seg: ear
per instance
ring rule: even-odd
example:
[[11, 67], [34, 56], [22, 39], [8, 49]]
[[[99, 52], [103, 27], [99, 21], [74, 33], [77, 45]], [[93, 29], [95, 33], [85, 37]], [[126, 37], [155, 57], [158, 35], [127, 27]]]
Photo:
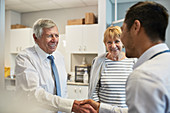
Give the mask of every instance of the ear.
[[141, 22], [139, 20], [135, 20], [133, 26], [133, 32], [136, 34], [138, 34], [141, 29]]
[[34, 41], [36, 42], [37, 40], [37, 36], [36, 38], [35, 34], [33, 34]]

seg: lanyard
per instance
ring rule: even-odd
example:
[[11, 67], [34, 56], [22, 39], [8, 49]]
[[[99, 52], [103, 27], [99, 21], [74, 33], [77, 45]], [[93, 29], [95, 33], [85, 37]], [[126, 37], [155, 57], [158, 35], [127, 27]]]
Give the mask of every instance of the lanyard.
[[164, 50], [166, 51], [162, 51], [158, 53], [157, 53], [150, 58], [151, 59], [161, 54], [165, 53], [170, 52], [170, 50]]

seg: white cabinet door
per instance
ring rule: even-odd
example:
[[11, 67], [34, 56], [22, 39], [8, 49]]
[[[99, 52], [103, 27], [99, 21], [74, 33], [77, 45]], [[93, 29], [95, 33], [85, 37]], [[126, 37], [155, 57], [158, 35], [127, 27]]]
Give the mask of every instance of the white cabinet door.
[[68, 49], [68, 51], [73, 52], [78, 52], [82, 50], [82, 34], [83, 36], [82, 31], [82, 26], [80, 25], [75, 25], [73, 26], [66, 26], [66, 42]]
[[13, 53], [17, 53], [24, 49], [33, 45], [34, 43], [34, 41], [32, 35], [33, 35], [32, 33], [32, 29], [30, 28], [24, 28], [20, 29], [12, 29], [10, 32], [10, 47], [11, 45], [10, 50], [10, 52]]
[[88, 99], [88, 86], [79, 86], [77, 90], [77, 94], [78, 93], [77, 99], [81, 100]]
[[67, 85], [68, 94], [68, 98], [70, 99], [83, 100], [88, 98], [88, 86], [84, 86], [72, 85]]
[[97, 53], [98, 51], [98, 24], [94, 24], [90, 25], [85, 25], [83, 28], [83, 47], [84, 51], [86, 51], [90, 53]]
[[67, 47], [69, 48], [68, 51], [70, 51], [72, 53], [98, 53], [98, 24], [93, 24], [91, 25], [78, 25], [66, 26], [66, 39]]

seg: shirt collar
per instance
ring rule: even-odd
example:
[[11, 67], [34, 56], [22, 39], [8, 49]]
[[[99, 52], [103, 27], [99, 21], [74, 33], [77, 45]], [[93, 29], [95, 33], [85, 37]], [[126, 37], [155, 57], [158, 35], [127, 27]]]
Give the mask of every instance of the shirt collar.
[[48, 56], [53, 54], [49, 54], [44, 51], [36, 44], [35, 45], [35, 49], [39, 57], [42, 61], [47, 59]]
[[169, 49], [167, 45], [164, 43], [160, 43], [162, 44], [158, 44], [152, 47], [147, 50], [139, 57], [138, 61], [134, 64], [133, 69], [137, 68], [139, 66], [144, 63], [144, 62], [148, 60], [154, 55], [159, 52], [166, 50], [168, 50]]

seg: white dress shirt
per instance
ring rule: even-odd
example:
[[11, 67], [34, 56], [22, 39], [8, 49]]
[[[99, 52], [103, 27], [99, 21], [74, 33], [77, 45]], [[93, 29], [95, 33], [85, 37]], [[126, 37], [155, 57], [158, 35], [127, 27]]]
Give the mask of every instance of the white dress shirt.
[[63, 56], [56, 50], [53, 54], [54, 58], [55, 57], [54, 61], [56, 66], [58, 70], [60, 82], [61, 90], [61, 97], [55, 95], [55, 82], [52, 73], [50, 61], [47, 57], [50, 55], [46, 53], [37, 45], [34, 46], [26, 49], [17, 55], [16, 60], [15, 74], [16, 76], [17, 95], [21, 95], [22, 96], [24, 101], [32, 102], [31, 103], [32, 107], [35, 103], [36, 106], [37, 104], [44, 107], [40, 107], [41, 109], [41, 113], [48, 113], [52, 111], [56, 111], [71, 112], [73, 101], [74, 100], [65, 99], [63, 99], [67, 97], [67, 74], [65, 69], [64, 60]]
[[163, 44], [158, 44], [152, 47], [143, 53], [140, 57], [137, 62], [134, 66], [134, 70], [129, 76], [128, 81], [127, 79], [126, 94], [126, 103], [128, 107], [128, 109], [122, 109], [117, 107], [104, 104], [102, 104], [101, 103], [99, 112], [102, 113], [153, 113], [170, 113], [170, 53], [163, 53], [151, 59], [150, 58], [157, 53], [158, 53], [165, 50], [169, 50], [169, 49], [166, 44], [162, 43]]

